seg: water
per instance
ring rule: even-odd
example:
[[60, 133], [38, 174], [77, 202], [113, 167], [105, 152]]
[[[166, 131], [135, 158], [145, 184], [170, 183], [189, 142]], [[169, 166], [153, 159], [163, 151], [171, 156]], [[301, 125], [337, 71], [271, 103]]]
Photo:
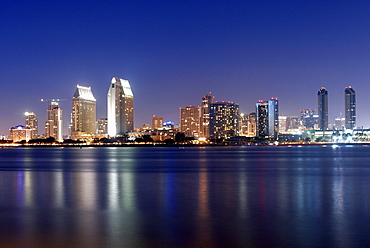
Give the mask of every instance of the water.
[[0, 148], [0, 247], [213, 247], [362, 247], [370, 245], [370, 148], [366, 146], [333, 148], [329, 147], [208, 147], [204, 148], [152, 147], [58, 148]]

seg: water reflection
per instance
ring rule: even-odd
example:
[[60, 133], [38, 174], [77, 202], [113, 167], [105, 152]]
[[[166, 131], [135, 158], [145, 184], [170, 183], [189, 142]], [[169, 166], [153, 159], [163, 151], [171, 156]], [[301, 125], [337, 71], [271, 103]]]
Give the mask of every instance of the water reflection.
[[57, 243], [63, 246], [115, 247], [120, 246], [236, 246], [362, 246], [370, 241], [368, 237], [370, 216], [369, 177], [369, 147], [338, 147], [334, 149], [314, 148], [267, 148], [188, 148], [184, 149], [168, 148], [129, 148], [59, 149], [16, 149], [0, 150], [0, 211], [0, 241], [9, 246], [26, 246], [30, 241], [38, 247]]

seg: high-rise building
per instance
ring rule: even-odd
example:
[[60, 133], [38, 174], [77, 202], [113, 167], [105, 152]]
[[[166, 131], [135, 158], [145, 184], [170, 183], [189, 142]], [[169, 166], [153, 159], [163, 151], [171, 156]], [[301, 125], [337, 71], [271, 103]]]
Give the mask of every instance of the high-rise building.
[[73, 96], [72, 101], [72, 124], [71, 129], [72, 139], [76, 139], [91, 138], [96, 134], [96, 100], [93, 95], [91, 87], [86, 87], [78, 85], [77, 84], [77, 88]]
[[264, 137], [277, 138], [279, 130], [279, 127], [278, 102], [277, 98], [271, 98], [271, 99], [267, 101], [260, 100], [256, 103], [256, 107], [257, 127], [256, 125], [257, 132], [257, 136]]
[[30, 139], [37, 139], [38, 137], [38, 121], [34, 112], [26, 112], [25, 115], [25, 127], [29, 129], [31, 129], [31, 135]]
[[256, 104], [256, 135], [260, 137], [267, 137], [268, 135], [268, 103], [267, 101], [259, 100]]
[[328, 92], [323, 86], [318, 92], [318, 113], [319, 117], [318, 120], [318, 129], [321, 130], [328, 130]]
[[279, 127], [279, 123], [278, 116], [279, 118], [278, 104], [278, 100], [275, 96], [274, 98], [271, 98], [268, 102], [268, 135], [272, 138], [276, 139], [278, 137]]
[[250, 137], [255, 137], [257, 132], [256, 127], [256, 118], [257, 120], [256, 114], [255, 112], [248, 114], [248, 125], [247, 123], [248, 128], [248, 132], [247, 136]]
[[350, 86], [349, 86], [345, 88], [345, 128], [348, 129], [354, 129], [356, 126], [356, 94], [352, 87]]
[[151, 129], [154, 130], [155, 130], [162, 127], [164, 122], [164, 121], [163, 117], [158, 117], [154, 115], [153, 114], [152, 120], [152, 124]]
[[190, 137], [199, 137], [200, 132], [201, 114], [201, 107], [197, 106], [189, 106], [185, 108], [180, 108], [180, 132], [186, 133], [185, 134], [185, 136]]
[[48, 139], [48, 137], [52, 137], [56, 139], [58, 141], [63, 141], [62, 130], [62, 111], [59, 106], [57, 100], [58, 102], [58, 99], [54, 99], [49, 102], [49, 107], [47, 111], [47, 120], [45, 126], [45, 135]]
[[239, 135], [243, 136], [247, 136], [248, 132], [248, 115], [243, 113], [241, 113], [240, 116], [240, 128]]
[[202, 98], [201, 109], [201, 121], [200, 134], [202, 137], [209, 138], [210, 136], [210, 129], [209, 125], [210, 113], [210, 104], [214, 103], [214, 97], [213, 97], [211, 92], [209, 92]]
[[125, 134], [134, 130], [134, 97], [128, 80], [123, 79], [115, 77], [113, 77], [108, 91], [107, 97], [108, 131], [108, 135], [112, 137], [116, 136], [120, 136]]
[[211, 104], [210, 105], [209, 120], [210, 138], [215, 139], [222, 139], [222, 138], [226, 139], [238, 135], [240, 130], [239, 125], [239, 117], [240, 119], [239, 110], [239, 105], [235, 103], [231, 102], [216, 102]]

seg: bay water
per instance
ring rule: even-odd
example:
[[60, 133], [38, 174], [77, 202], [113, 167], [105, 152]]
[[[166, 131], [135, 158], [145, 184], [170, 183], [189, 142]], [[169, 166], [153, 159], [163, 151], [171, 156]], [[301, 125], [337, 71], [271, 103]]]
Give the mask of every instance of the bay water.
[[6, 247], [365, 247], [370, 245], [370, 146], [306, 146], [300, 147], [238, 146], [234, 147], [94, 147], [81, 149], [77, 147], [28, 147], [0, 149], [0, 247]]

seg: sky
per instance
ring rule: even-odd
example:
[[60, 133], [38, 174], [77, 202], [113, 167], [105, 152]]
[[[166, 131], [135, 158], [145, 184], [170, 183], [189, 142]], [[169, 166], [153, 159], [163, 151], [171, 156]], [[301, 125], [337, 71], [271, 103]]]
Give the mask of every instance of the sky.
[[350, 85], [356, 90], [357, 104], [357, 126], [370, 127], [369, 104], [370, 82], [370, 1], [246, 1], [198, 1], [108, 1], [13, 1], [0, 1], [0, 134], [8, 135], [10, 127], [24, 123], [24, 112], [35, 112], [39, 120], [39, 134], [43, 134], [46, 115], [47, 103], [39, 100], [43, 98], [59, 98], [68, 100], [59, 104], [63, 110], [64, 134], [67, 134], [67, 126], [70, 119], [72, 97], [78, 84], [91, 87], [97, 102], [97, 118], [106, 117], [106, 97], [112, 76], [129, 80], [135, 97], [135, 128], [150, 122], [153, 115], [179, 123], [179, 108], [191, 105], [200, 105], [202, 96], [211, 91], [217, 101], [232, 101], [239, 104], [242, 113], [255, 112], [255, 102], [273, 97], [279, 98], [279, 115], [298, 115], [301, 108], [317, 108], [317, 92], [323, 86], [329, 91], [329, 122], [333, 123], [335, 118], [344, 112], [344, 88]]

